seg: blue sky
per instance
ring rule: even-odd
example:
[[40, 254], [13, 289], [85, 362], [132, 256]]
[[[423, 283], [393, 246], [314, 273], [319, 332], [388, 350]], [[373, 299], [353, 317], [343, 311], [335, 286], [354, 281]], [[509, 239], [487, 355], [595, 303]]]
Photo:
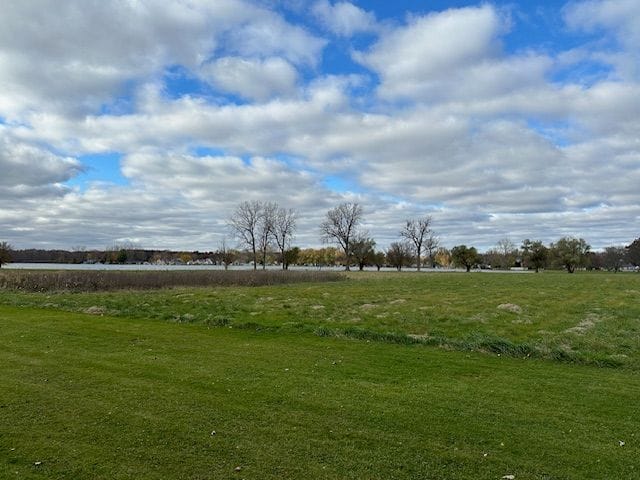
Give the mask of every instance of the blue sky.
[[211, 250], [232, 237], [226, 222], [236, 206], [246, 199], [273, 201], [299, 212], [296, 245], [320, 246], [319, 225], [328, 209], [344, 201], [360, 202], [365, 208], [364, 228], [383, 248], [396, 239], [405, 219], [429, 215], [444, 247], [464, 243], [488, 250], [506, 237], [518, 244], [527, 237], [550, 242], [567, 235], [584, 237], [594, 248], [627, 244], [639, 236], [640, 216], [640, 6], [636, 0], [603, 0], [527, 2], [268, 0], [141, 0], [124, 3], [44, 0], [39, 2], [9, 2], [0, 18], [0, 201], [0, 239], [19, 247], [69, 248], [80, 244], [93, 249], [129, 242], [143, 247]]

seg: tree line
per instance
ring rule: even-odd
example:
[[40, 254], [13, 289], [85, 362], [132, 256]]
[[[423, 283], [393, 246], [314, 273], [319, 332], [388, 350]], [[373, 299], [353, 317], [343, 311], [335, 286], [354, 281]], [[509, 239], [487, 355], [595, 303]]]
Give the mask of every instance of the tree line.
[[419, 270], [425, 265], [432, 267], [461, 267], [469, 271], [473, 268], [524, 268], [538, 271], [544, 268], [562, 268], [572, 273], [581, 268], [594, 268], [618, 271], [627, 265], [640, 266], [640, 239], [625, 247], [608, 247], [602, 252], [594, 252], [583, 238], [564, 237], [548, 245], [539, 240], [525, 239], [519, 248], [508, 238], [500, 240], [495, 248], [481, 254], [472, 246], [458, 245], [449, 250], [441, 246], [439, 238], [432, 229], [432, 218], [428, 216], [406, 220], [398, 232], [399, 240], [391, 243], [386, 251], [377, 251], [375, 240], [361, 227], [364, 215], [362, 206], [357, 203], [345, 202], [328, 211], [320, 226], [320, 238], [325, 243], [332, 243], [337, 246], [333, 249], [321, 249], [317, 252], [290, 247], [290, 242], [296, 232], [296, 211], [280, 209], [274, 202], [253, 201], [240, 203], [228, 223], [239, 242], [252, 251], [254, 270], [261, 264], [266, 269], [268, 251], [273, 241], [278, 249], [282, 268], [286, 269], [289, 264], [300, 263], [307, 265], [342, 265], [348, 271], [353, 264], [361, 270], [366, 266], [390, 266], [400, 270], [404, 267], [414, 266]]
[[296, 232], [298, 215], [295, 210], [282, 208], [275, 202], [245, 201], [240, 203], [227, 220], [227, 224], [233, 236], [238, 242], [238, 248], [230, 248], [224, 239], [217, 250], [209, 252], [179, 252], [143, 249], [130, 245], [115, 245], [102, 251], [76, 247], [71, 250], [15, 250], [6, 242], [0, 242], [0, 265], [10, 262], [75, 263], [183, 264], [204, 263], [222, 265], [226, 268], [234, 264], [252, 264], [254, 269], [278, 263], [285, 270], [291, 265], [302, 265], [319, 267], [341, 265], [347, 270], [354, 266], [361, 270], [367, 267], [393, 267], [399, 271], [406, 267], [414, 267], [418, 270], [424, 267], [463, 268], [469, 271], [474, 268], [508, 269], [513, 268], [538, 270], [546, 268], [564, 269], [570, 273], [583, 268], [603, 269], [616, 271], [629, 266], [640, 267], [640, 237], [627, 246], [613, 246], [605, 248], [603, 252], [592, 252], [587, 242], [582, 238], [564, 237], [548, 245], [539, 240], [524, 239], [519, 247], [507, 238], [501, 239], [494, 248], [480, 254], [474, 246], [457, 245], [450, 249], [443, 247], [432, 228], [432, 218], [427, 216], [405, 220], [398, 230], [398, 240], [391, 243], [386, 250], [377, 250], [375, 241], [362, 226], [364, 214], [362, 206], [358, 203], [344, 202], [329, 210], [319, 226], [320, 238], [326, 247], [302, 249], [291, 244]]

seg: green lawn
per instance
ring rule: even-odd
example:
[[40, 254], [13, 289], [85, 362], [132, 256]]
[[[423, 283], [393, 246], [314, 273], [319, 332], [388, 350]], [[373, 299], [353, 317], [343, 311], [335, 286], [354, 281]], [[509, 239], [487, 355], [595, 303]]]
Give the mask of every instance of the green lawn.
[[0, 478], [119, 478], [262, 479], [335, 478], [498, 479], [509, 474], [518, 479], [634, 479], [640, 477], [639, 377], [635, 371], [449, 351], [418, 345], [402, 345], [300, 334], [178, 324], [136, 318], [99, 316], [30, 308], [0, 306], [2, 348], [0, 352]]

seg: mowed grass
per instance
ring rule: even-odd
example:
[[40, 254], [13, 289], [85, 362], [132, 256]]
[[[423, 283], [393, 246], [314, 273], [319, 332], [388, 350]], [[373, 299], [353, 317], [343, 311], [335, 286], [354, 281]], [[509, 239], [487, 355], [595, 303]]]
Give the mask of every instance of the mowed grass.
[[456, 350], [489, 352], [520, 357], [534, 357], [597, 365], [640, 369], [640, 274], [577, 273], [573, 275], [557, 272], [534, 274], [482, 273], [367, 273], [353, 272], [345, 282], [295, 284], [254, 288], [238, 287], [200, 288], [95, 293], [19, 294], [5, 291], [0, 293], [0, 303], [80, 311], [119, 316], [237, 328], [266, 329], [282, 332], [312, 332], [324, 336], [345, 336], [402, 343], [424, 343]]
[[[635, 371], [449, 351], [417, 345], [404, 345], [276, 331], [261, 331], [164, 322], [141, 318], [99, 316], [4, 305], [0, 309], [1, 338], [0, 361], [0, 478], [183, 479], [499, 479], [508, 474], [520, 479], [635, 479], [640, 477], [639, 377]], [[171, 301], [187, 292], [141, 294], [139, 301]], [[350, 308], [356, 308], [367, 297], [364, 281]], [[266, 294], [245, 291], [256, 302]], [[316, 299], [324, 298], [324, 287], [317, 286]], [[190, 292], [202, 301], [207, 291]]]

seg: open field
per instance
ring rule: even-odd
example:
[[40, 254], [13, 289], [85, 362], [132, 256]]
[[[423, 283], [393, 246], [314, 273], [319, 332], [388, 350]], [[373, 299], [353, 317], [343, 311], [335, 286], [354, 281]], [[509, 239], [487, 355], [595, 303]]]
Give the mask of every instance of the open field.
[[359, 273], [353, 272], [348, 282], [304, 283], [258, 287], [183, 288], [143, 292], [135, 291], [80, 293], [19, 293], [0, 290], [0, 303], [58, 309], [131, 318], [145, 318], [184, 323], [268, 329], [284, 332], [310, 332], [325, 336], [345, 336], [402, 343], [424, 343], [459, 350], [486, 351], [521, 357], [530, 356], [606, 366], [624, 366], [640, 370], [640, 274], [570, 274], [560, 273], [527, 274], [474, 274], [451, 273], [427, 274]]
[[1, 342], [0, 357], [0, 478], [96, 478], [399, 479], [500, 479], [507, 474], [519, 479], [640, 478], [640, 414], [639, 275], [569, 274], [514, 275], [506, 274], [352, 274], [347, 281], [254, 287], [222, 287], [83, 293], [32, 293], [0, 291]]

